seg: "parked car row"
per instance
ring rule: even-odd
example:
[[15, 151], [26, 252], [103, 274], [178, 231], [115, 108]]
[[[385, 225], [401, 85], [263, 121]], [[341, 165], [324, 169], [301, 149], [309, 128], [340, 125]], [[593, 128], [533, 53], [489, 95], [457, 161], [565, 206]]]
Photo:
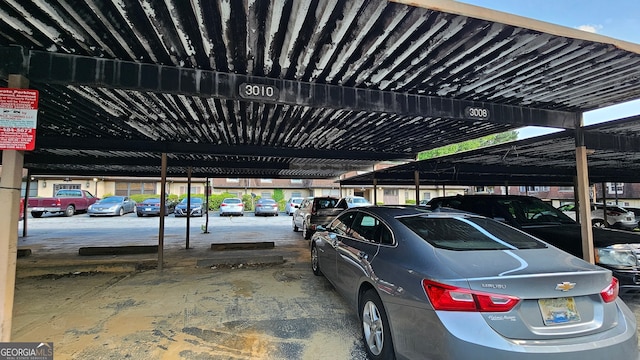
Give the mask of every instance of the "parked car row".
[[[84, 210], [90, 217], [99, 216], [120, 216], [135, 212], [138, 217], [151, 216], [160, 216], [160, 198], [149, 198], [139, 203], [126, 196], [110, 196], [103, 199], [99, 199], [90, 196], [88, 197], [96, 200]], [[40, 217], [45, 213], [64, 213], [66, 217], [83, 211], [77, 208], [78, 199], [76, 195], [82, 198], [88, 195], [79, 190], [65, 197], [66, 191], [62, 191], [60, 198], [39, 198], [39, 202], [28, 202], [34, 206], [29, 209], [33, 217]], [[165, 216], [172, 214], [176, 217], [184, 217], [188, 215], [192, 217], [203, 217], [206, 211], [203, 199], [198, 197], [192, 197], [189, 204], [186, 197], [178, 203], [167, 199], [165, 203]], [[220, 205], [219, 216], [244, 216], [244, 204], [240, 198], [225, 198]], [[255, 208], [255, 216], [279, 216], [279, 205], [274, 199], [263, 198], [256, 201]], [[59, 199], [67, 199], [62, 204]]]

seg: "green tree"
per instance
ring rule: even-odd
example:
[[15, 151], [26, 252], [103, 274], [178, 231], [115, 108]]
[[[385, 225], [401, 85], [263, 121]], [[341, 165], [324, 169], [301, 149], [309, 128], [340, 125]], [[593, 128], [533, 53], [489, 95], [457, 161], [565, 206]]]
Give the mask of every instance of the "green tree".
[[448, 145], [430, 150], [422, 152], [418, 154], [418, 160], [422, 160], [434, 158], [456, 153], [467, 151], [490, 146], [515, 140], [518, 138], [518, 133], [515, 129], [510, 131], [486, 136], [477, 139], [469, 140], [464, 142]]

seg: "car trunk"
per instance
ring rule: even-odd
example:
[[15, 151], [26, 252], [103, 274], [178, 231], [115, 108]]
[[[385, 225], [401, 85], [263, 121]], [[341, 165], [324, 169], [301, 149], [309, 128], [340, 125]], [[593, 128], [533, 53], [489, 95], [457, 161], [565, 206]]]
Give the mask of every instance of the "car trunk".
[[[482, 316], [495, 331], [507, 338], [525, 340], [547, 340], [595, 334], [615, 327], [618, 321], [618, 310], [615, 302], [606, 303], [600, 294], [611, 282], [611, 272], [592, 265], [553, 249], [531, 249], [487, 252], [475, 251], [455, 252], [440, 252], [442, 260], [462, 277], [446, 283], [480, 292], [516, 296], [521, 300], [514, 308], [506, 312], [483, 312]], [[554, 267], [547, 267], [539, 261], [540, 257], [550, 260], [545, 264], [561, 264]]]

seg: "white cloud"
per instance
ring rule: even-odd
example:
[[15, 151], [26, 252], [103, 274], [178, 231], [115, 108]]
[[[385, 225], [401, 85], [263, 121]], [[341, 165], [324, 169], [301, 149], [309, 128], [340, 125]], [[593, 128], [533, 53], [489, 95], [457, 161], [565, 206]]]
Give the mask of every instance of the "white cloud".
[[603, 28], [602, 27], [601, 25], [581, 25], [577, 27], [577, 29], [588, 32], [594, 33], [598, 33], [599, 30]]

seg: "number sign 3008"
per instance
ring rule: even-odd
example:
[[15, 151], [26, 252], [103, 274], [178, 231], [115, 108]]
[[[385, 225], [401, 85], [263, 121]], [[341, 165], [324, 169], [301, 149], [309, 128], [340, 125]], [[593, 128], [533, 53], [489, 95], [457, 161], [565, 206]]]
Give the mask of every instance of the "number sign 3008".
[[469, 107], [465, 108], [465, 117], [473, 119], [487, 119], [490, 117], [490, 113], [488, 109], [484, 108], [474, 107]]
[[239, 93], [242, 98], [263, 99], [269, 99], [274, 100], [278, 98], [279, 93], [278, 89], [274, 86], [270, 85], [258, 84], [252, 84], [242, 83], [239, 88]]

